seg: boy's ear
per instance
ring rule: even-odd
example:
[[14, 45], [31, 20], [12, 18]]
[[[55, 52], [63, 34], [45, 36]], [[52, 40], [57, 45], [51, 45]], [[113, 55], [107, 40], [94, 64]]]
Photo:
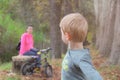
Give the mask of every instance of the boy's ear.
[[65, 31], [65, 36], [66, 40], [70, 41], [71, 39], [70, 34], [66, 32]]

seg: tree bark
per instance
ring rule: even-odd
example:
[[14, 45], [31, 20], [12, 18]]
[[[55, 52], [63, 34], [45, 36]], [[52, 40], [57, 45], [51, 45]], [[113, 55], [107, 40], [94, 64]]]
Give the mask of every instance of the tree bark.
[[119, 18], [120, 14], [120, 0], [117, 0], [116, 3], [116, 7], [117, 7], [115, 12], [116, 14], [115, 24], [114, 33], [114, 37], [112, 45], [111, 53], [109, 61], [111, 64], [119, 64], [120, 66], [120, 16]]
[[13, 56], [12, 59], [12, 72], [14, 73], [21, 74], [21, 71], [20, 71], [23, 64], [30, 60], [32, 60], [32, 57], [30, 56]]
[[75, 12], [79, 12], [79, 1], [81, 0], [74, 0], [74, 2]]
[[113, 40], [114, 30], [115, 16], [115, 12], [116, 8], [115, 10], [116, 6], [115, 8], [116, 4], [116, 1], [114, 0], [115, 1], [111, 0], [106, 0], [108, 1], [104, 0], [99, 1], [101, 0], [94, 0], [95, 9], [96, 17], [97, 21], [96, 21], [98, 26], [100, 27], [97, 28], [96, 39], [96, 47], [97, 47], [99, 51], [102, 56], [109, 56], [111, 51], [111, 48]]
[[62, 0], [49, 0], [50, 8], [50, 43], [52, 50], [52, 58], [61, 58], [61, 34], [60, 36], [61, 32], [60, 34], [59, 24], [61, 16], [61, 6]]
[[[63, 16], [64, 16], [68, 14], [73, 12], [72, 1], [73, 0], [63, 0]], [[61, 52], [65, 54], [67, 50], [67, 45], [65, 43], [64, 44], [62, 40], [61, 47]]]
[[120, 26], [119, 28], [120, 22], [120, 0], [94, 0], [95, 4], [94, 2], [95, 7], [96, 19], [97, 21], [96, 22], [98, 25], [99, 26], [97, 32], [96, 41], [96, 45], [99, 51], [103, 56], [107, 55], [111, 56], [109, 58], [109, 63], [112, 64], [120, 64]]
[[64, 5], [64, 13], [62, 14], [66, 15], [72, 12], [73, 12], [72, 1], [73, 0], [65, 0], [63, 1]]
[[26, 25], [30, 25], [33, 24], [31, 25], [36, 26], [35, 29], [39, 24], [39, 20], [37, 15], [38, 15], [36, 11], [35, 10], [35, 6], [33, 5], [33, 1], [35, 0], [22, 0], [18, 1], [20, 4], [18, 8], [19, 9], [17, 13], [18, 13], [19, 18], [20, 18], [24, 21]]

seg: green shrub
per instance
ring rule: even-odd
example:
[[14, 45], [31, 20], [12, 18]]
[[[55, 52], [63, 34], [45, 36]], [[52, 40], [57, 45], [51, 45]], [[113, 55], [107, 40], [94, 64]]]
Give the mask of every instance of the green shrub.
[[12, 67], [12, 63], [10, 62], [6, 62], [8, 63], [0, 63], [0, 71], [3, 70], [10, 70]]
[[22, 80], [18, 77], [6, 77], [6, 79], [4, 80]]
[[6, 61], [10, 61], [12, 56], [18, 54], [16, 50], [15, 49], [20, 39], [21, 34], [24, 32], [25, 28], [24, 26], [25, 24], [21, 22], [15, 21], [13, 20], [9, 14], [0, 14], [0, 25], [2, 29], [2, 32], [0, 38], [0, 47], [1, 51], [0, 56], [0, 61], [5, 62]]
[[18, 55], [18, 53], [3, 53], [5, 54], [0, 54], [0, 62], [3, 62], [1, 63], [12, 61], [12, 56]]

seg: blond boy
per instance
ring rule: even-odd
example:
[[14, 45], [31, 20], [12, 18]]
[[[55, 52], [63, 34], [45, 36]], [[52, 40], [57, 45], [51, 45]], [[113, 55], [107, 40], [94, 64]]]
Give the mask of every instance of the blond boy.
[[72, 13], [66, 16], [61, 20], [60, 25], [62, 37], [63, 42], [67, 44], [68, 46], [68, 50], [63, 60], [62, 65], [61, 80], [102, 80], [102, 77], [100, 75], [95, 69], [92, 64], [91, 59], [89, 52], [89, 50], [88, 49], [84, 49], [83, 47], [83, 43], [87, 34], [88, 26], [86, 19], [80, 14], [78, 13]]

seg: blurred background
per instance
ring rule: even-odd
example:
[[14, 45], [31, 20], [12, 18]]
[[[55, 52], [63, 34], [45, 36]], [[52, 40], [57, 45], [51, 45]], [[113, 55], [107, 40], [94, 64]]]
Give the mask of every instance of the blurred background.
[[20, 39], [21, 34], [25, 32], [27, 26], [29, 25], [33, 25], [34, 29], [34, 33], [33, 31], [35, 46], [36, 48], [41, 49], [45, 48], [50, 47], [54, 50], [52, 50], [51, 58], [61, 58], [62, 54], [65, 54], [67, 47], [62, 41], [60, 32], [59, 27], [59, 23], [62, 17], [70, 13], [74, 12], [78, 12], [82, 14], [87, 20], [89, 25], [89, 29], [87, 39], [86, 37], [85, 45], [89, 45], [93, 48], [97, 50], [100, 55], [100, 57], [107, 57], [110, 64], [120, 64], [120, 26], [119, 28], [120, 22], [120, 16], [119, 18], [120, 12], [120, 1], [118, 0], [0, 0], [0, 62], [3, 62], [10, 61], [12, 56], [17, 55], [18, 55], [18, 53], [15, 49]]
[[53, 48], [52, 49], [49, 62], [50, 62], [52, 66], [54, 71], [54, 75], [52, 79], [48, 79], [51, 80], [60, 80], [61, 78], [61, 66], [62, 60], [66, 52], [67, 48], [67, 46], [63, 43], [61, 39], [61, 35], [59, 27], [60, 20], [66, 15], [70, 13], [77, 12], [81, 13], [87, 20], [89, 25], [89, 27], [88, 34], [84, 43], [85, 47], [90, 49], [93, 64], [98, 71], [99, 71], [102, 76], [104, 80], [120, 80], [120, 0], [0, 0], [0, 80], [49, 80], [47, 79], [43, 79], [38, 76], [39, 77], [37, 77], [33, 75], [28, 77], [24, 76], [16, 75], [10, 75], [11, 70], [12, 66], [12, 59], [11, 61], [12, 56], [14, 56], [18, 55], [18, 51], [16, 50], [16, 46], [17, 46], [20, 40], [21, 35], [25, 32], [28, 25], [33, 25], [33, 33], [35, 45], [35, 48], [39, 49], [43, 49], [49, 47]]

